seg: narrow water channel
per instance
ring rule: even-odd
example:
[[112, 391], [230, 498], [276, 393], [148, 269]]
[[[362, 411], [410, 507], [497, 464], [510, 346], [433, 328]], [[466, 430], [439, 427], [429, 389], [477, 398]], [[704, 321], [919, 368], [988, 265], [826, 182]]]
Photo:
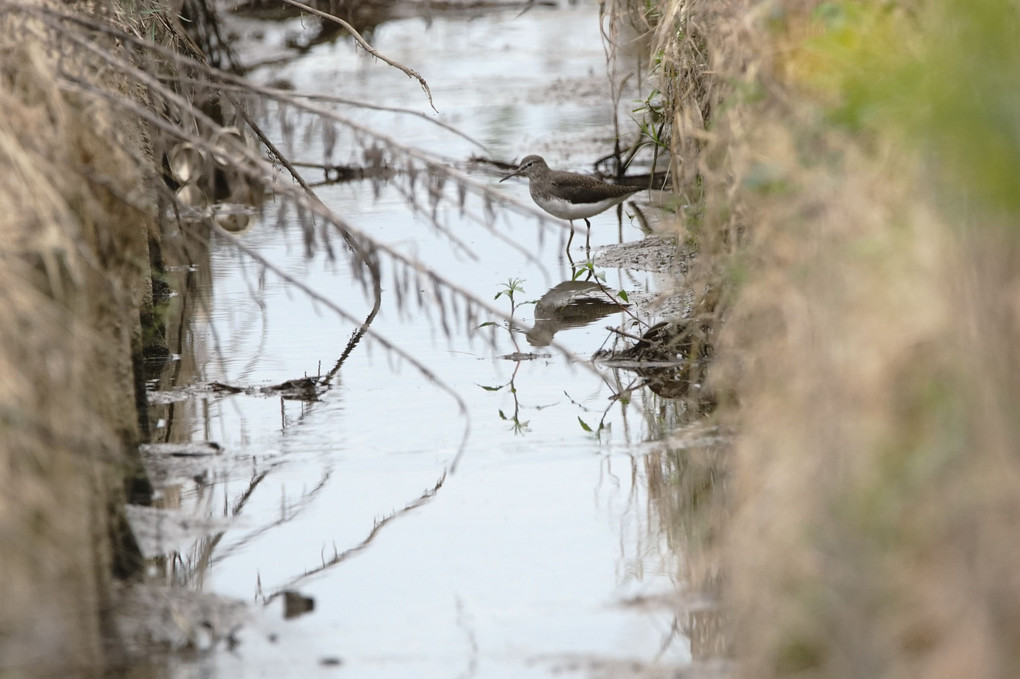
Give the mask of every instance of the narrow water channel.
[[[431, 379], [369, 335], [346, 358], [328, 388], [311, 400], [288, 398], [262, 388], [333, 370], [358, 324], [339, 317], [322, 299], [363, 317], [371, 307], [358, 270], [341, 254], [306, 248], [298, 214], [270, 200], [261, 217], [237, 238], [290, 277], [287, 282], [221, 237], [172, 272], [172, 364], [150, 383], [157, 443], [214, 442], [218, 447], [170, 455], [158, 445], [147, 450], [164, 518], [155, 540], [144, 543], [160, 576], [178, 585], [248, 602], [255, 611], [231, 643], [176, 663], [171, 676], [543, 677], [563, 676], [639, 676], [638, 669], [688, 667], [699, 654], [681, 620], [677, 599], [688, 587], [682, 541], [661, 523], [662, 432], [683, 419], [680, 406], [643, 388], [627, 393], [633, 374], [571, 361], [533, 336], [511, 332], [499, 318], [478, 317], [472, 324], [493, 323], [476, 333], [449, 307], [439, 308], [424, 283], [402, 290], [383, 262], [383, 306], [371, 330], [431, 370]], [[537, 152], [558, 167], [583, 171], [612, 147], [615, 115], [625, 121], [640, 94], [640, 77], [631, 75], [617, 104], [610, 74], [636, 68], [637, 56], [622, 52], [609, 63], [596, 2], [572, 5], [400, 18], [378, 25], [368, 37], [380, 52], [422, 73], [431, 88], [439, 118], [484, 145], [484, 150], [460, 136], [407, 114], [340, 106], [337, 110], [412, 147], [439, 155], [477, 180], [495, 185], [500, 174], [468, 160], [477, 155], [512, 161]], [[316, 192], [330, 209], [396, 251], [426, 262], [443, 276], [509, 313], [508, 281], [517, 281], [515, 317], [531, 327], [538, 298], [574, 273], [562, 247], [567, 231], [523, 212], [497, 212], [490, 231], [471, 216], [484, 208], [461, 205], [452, 186], [432, 211], [410, 207], [406, 182], [377, 179], [318, 186]], [[295, 55], [284, 44], [313, 30], [306, 18], [273, 24], [235, 19], [245, 62], [267, 61], [251, 78], [434, 115], [415, 81], [338, 39]], [[287, 139], [292, 160], [360, 164], [373, 141], [355, 133], [333, 140], [265, 109], [259, 121], [276, 138]], [[617, 311], [599, 320], [558, 330], [555, 340], [577, 356], [589, 358], [628, 317]], [[637, 297], [661, 291], [670, 273], [599, 268], [609, 288]], [[642, 240], [639, 222], [625, 209], [621, 220], [611, 211], [592, 219], [592, 246]], [[526, 181], [511, 180], [498, 186], [509, 196], [529, 204]], [[312, 605], [308, 612], [287, 611], [287, 602]], [[505, 357], [515, 353], [538, 354], [526, 361]]]

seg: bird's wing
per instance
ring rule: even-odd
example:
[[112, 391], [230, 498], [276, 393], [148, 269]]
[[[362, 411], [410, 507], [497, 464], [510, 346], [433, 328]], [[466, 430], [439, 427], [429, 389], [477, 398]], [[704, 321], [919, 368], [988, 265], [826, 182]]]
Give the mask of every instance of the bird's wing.
[[[583, 175], [572, 175], [567, 177], [553, 177], [551, 181], [555, 188], [558, 195], [572, 202], [582, 203], [587, 202], [597, 202], [592, 199], [592, 190], [597, 189], [601, 193], [610, 188], [609, 195], [625, 196], [641, 189], [623, 185], [609, 184], [594, 177]], [[603, 192], [602, 197], [606, 197]]]

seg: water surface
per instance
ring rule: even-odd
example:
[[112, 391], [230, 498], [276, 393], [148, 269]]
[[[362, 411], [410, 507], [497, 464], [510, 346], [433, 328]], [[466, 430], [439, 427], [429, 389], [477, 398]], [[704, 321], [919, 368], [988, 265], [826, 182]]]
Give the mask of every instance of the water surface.
[[[436, 376], [432, 381], [368, 336], [353, 351], [329, 388], [311, 403], [256, 393], [200, 392], [154, 410], [161, 419], [157, 437], [165, 441], [216, 440], [223, 452], [206, 460], [200, 474], [179, 478], [163, 490], [162, 503], [193, 519], [217, 519], [217, 529], [164, 565], [167, 576], [187, 586], [252, 602], [261, 613], [238, 634], [240, 645], [179, 664], [179, 676], [314, 676], [341, 672], [360, 677], [547, 677], [617, 666], [683, 666], [691, 661], [690, 641], [676, 629], [676, 611], [669, 606], [634, 603], [673, 595], [682, 584], [683, 558], [667, 540], [649, 496], [648, 444], [680, 408], [640, 388], [618, 399], [634, 375], [566, 361], [557, 350], [529, 345], [523, 333], [513, 338], [499, 318], [480, 333], [438, 307], [424, 284], [421, 305], [393, 280], [393, 268], [383, 260], [383, 307], [371, 330], [415, 357]], [[515, 160], [536, 151], [561, 168], [585, 169], [611, 145], [614, 115], [633, 108], [634, 91], [616, 107], [595, 3], [574, 6], [396, 20], [380, 25], [370, 37], [377, 50], [419, 71], [430, 83], [440, 118], [483, 143], [492, 157]], [[178, 285], [190, 285], [187, 313], [175, 336], [179, 360], [158, 386], [164, 395], [189, 385], [218, 383], [252, 389], [332, 369], [357, 326], [215, 237], [204, 260], [178, 275]], [[475, 219], [484, 209], [469, 200], [465, 211], [451, 186], [437, 205], [435, 220], [408, 205], [405, 182], [362, 182], [319, 187], [318, 194], [331, 210], [399, 252], [416, 257], [467, 290], [509, 312], [508, 298], [493, 299], [511, 278], [522, 282], [517, 302], [532, 301], [573, 275], [561, 228], [514, 210], [499, 210], [493, 226], [521, 247], [511, 248]], [[315, 46], [299, 58], [255, 71], [254, 80], [431, 112], [413, 80], [339, 41]], [[309, 258], [296, 215], [271, 202], [262, 219], [240, 238], [299, 283], [361, 317], [371, 306], [348, 259], [317, 249]], [[466, 160], [483, 152], [469, 142], [411, 116], [343, 107], [342, 112], [409, 145], [442, 156], [480, 181], [496, 184], [496, 174]], [[314, 130], [289, 136], [292, 159], [360, 164], [371, 139], [342, 134], [331, 148]], [[590, 357], [628, 317], [618, 312], [591, 324], [562, 330], [555, 339], [576, 355]], [[612, 212], [593, 218], [593, 245], [643, 237], [625, 213], [621, 224]], [[654, 293], [663, 282], [650, 272], [605, 270], [606, 285], [635, 294]], [[297, 19], [280, 27], [260, 25], [261, 41], [248, 37], [242, 56], [273, 55], [286, 33], [306, 27]], [[314, 598], [314, 611], [285, 621], [284, 590]], [[508, 195], [527, 202], [526, 182], [514, 180], [498, 185]], [[280, 137], [279, 118], [266, 109], [261, 124]], [[535, 305], [524, 304], [516, 315], [530, 326]], [[502, 357], [517, 351], [541, 356], [520, 362]]]

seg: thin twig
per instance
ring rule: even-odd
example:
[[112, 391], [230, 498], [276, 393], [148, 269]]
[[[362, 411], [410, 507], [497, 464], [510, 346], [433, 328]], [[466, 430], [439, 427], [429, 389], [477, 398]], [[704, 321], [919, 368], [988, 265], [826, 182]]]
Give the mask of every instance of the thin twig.
[[[328, 386], [367, 331], [381, 309], [382, 297], [381, 272], [377, 260], [368, 253], [351, 233], [334, 222], [333, 227], [339, 232], [349, 246], [357, 255], [357, 261], [368, 270], [372, 278], [373, 305], [365, 319], [349, 340], [339, 359], [331, 370], [318, 383], [323, 386]], [[277, 158], [312, 199], [320, 203], [322, 202], [290, 161], [285, 157], [256, 123], [251, 118], [244, 109], [231, 99], [232, 103], [248, 125], [273, 156]]]
[[386, 525], [424, 505], [434, 498], [443, 485], [446, 479], [445, 471], [439, 478], [433, 487], [427, 489], [418, 497], [400, 509], [375, 522], [368, 534], [357, 544], [341, 552], [335, 552], [333, 557], [324, 561], [321, 565], [306, 571], [278, 588], [268, 596], [264, 598], [263, 603], [267, 605], [284, 592], [293, 588], [298, 584], [308, 578], [333, 568], [366, 549]]
[[[291, 96], [308, 100], [339, 104], [372, 110], [415, 116], [444, 129], [460, 137], [484, 151], [486, 155], [491, 155], [487, 147], [481, 142], [450, 124], [417, 110], [404, 107], [386, 106], [340, 96], [318, 93], [294, 91]], [[241, 85], [221, 83], [211, 83], [205, 80], [164, 75], [160, 79], [167, 82], [171, 81], [186, 85], [208, 87], [213, 84], [219, 89], [232, 89], [236, 91], [250, 92], [250, 88]]]
[[427, 83], [418, 72], [388, 58], [373, 48], [360, 34], [355, 28], [345, 21], [335, 16], [309, 6], [296, 0], [283, 0], [285, 3], [340, 25], [352, 35], [362, 48], [377, 58], [394, 67], [417, 80], [425, 93], [431, 108], [438, 113], [433, 103], [431, 92]]

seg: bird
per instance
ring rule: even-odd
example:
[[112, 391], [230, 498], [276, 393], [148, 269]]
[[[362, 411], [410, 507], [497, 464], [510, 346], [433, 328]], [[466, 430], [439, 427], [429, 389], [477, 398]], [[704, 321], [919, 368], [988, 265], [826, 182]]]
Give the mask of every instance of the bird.
[[[570, 221], [572, 227], [574, 219], [583, 219], [588, 229], [585, 248], [590, 249], [590, 223], [588, 219], [624, 201], [644, 187], [638, 187], [607, 183], [593, 176], [551, 169], [543, 158], [537, 155], [527, 155], [520, 163], [517, 169], [498, 181], [502, 182], [514, 176], [524, 176], [528, 178], [531, 197], [539, 207], [553, 216]], [[568, 251], [574, 234], [572, 228], [567, 243]]]

